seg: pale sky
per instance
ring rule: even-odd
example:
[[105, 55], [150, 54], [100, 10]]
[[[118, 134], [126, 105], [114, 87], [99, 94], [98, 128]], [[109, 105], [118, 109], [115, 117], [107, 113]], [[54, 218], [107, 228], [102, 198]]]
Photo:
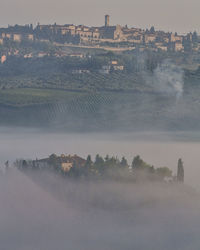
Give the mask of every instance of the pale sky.
[[104, 14], [111, 14], [111, 24], [118, 24], [144, 28], [149, 28], [154, 25], [157, 30], [160, 29], [167, 31], [176, 31], [180, 33], [197, 30], [200, 34], [200, 0], [120, 0], [122, 1], [116, 0], [0, 0], [0, 26], [4, 26], [11, 25], [16, 23], [21, 24], [27, 24], [32, 23], [36, 25], [38, 21], [42, 24], [52, 23], [65, 24], [69, 23], [99, 26], [104, 25]]

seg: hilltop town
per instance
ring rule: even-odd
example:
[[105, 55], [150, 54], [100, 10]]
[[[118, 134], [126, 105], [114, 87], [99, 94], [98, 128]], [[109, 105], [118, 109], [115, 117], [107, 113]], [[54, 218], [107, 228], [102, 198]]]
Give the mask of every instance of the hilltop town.
[[[153, 26], [149, 31], [136, 28], [123, 27], [119, 25], [111, 26], [110, 17], [105, 15], [105, 24], [101, 27], [92, 27], [69, 25], [43, 25], [39, 24], [35, 27], [31, 24], [23, 26], [17, 25], [0, 28], [0, 123], [4, 125], [13, 124], [24, 126], [38, 126], [53, 127], [58, 125], [69, 130], [80, 130], [117, 129], [121, 126], [127, 129], [142, 129], [169, 128], [196, 129], [200, 123], [199, 81], [200, 77], [200, 55], [199, 51], [200, 39], [196, 32], [185, 35], [160, 31], [156, 31]], [[187, 111], [195, 109], [195, 113]], [[178, 110], [173, 110], [175, 105]], [[150, 99], [150, 103], [144, 101]], [[183, 109], [184, 104], [188, 107]]]
[[[110, 15], [105, 15], [105, 24], [101, 27], [89, 27], [82, 25], [77, 26], [72, 24], [58, 25], [59, 24], [47, 25], [38, 24], [34, 28], [32, 24], [23, 26], [17, 25], [13, 26], [9, 26], [6, 28], [0, 28], [0, 46], [10, 42], [20, 43], [23, 42], [34, 42], [38, 41], [43, 42], [51, 42], [58, 45], [71, 45], [88, 46], [96, 48], [103, 47], [107, 47], [124, 50], [133, 50], [138, 49], [142, 51], [146, 49], [153, 51], [186, 52], [194, 51], [195, 52], [199, 51], [200, 47], [200, 39], [196, 32], [190, 33], [186, 35], [180, 35], [176, 33], [160, 31], [156, 31], [154, 27], [145, 30], [143, 29], [118, 25], [110, 25]], [[27, 57], [31, 57], [31, 55], [26, 55]]]

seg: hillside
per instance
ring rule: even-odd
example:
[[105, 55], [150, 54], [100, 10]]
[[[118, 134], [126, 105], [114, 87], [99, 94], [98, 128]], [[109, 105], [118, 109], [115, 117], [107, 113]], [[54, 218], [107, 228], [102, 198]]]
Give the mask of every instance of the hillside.
[[[48, 58], [27, 60], [21, 59], [13, 59], [0, 67], [0, 117], [1, 115], [0, 125], [42, 127], [54, 129], [58, 128], [68, 130], [83, 131], [116, 130], [120, 129], [125, 130], [189, 130], [193, 129], [198, 130], [200, 127], [200, 111], [199, 107], [200, 103], [199, 99], [200, 93], [200, 70], [184, 70], [179, 67], [168, 60], [165, 60], [152, 71], [147, 68], [137, 69], [138, 63], [135, 67], [130, 66], [130, 62], [134, 63], [134, 58], [127, 62], [128, 57], [118, 56], [118, 61], [122, 60], [125, 64], [126, 68], [122, 71], [112, 71], [108, 74], [100, 74], [97, 69], [110, 58], [116, 57], [116, 55], [107, 54], [93, 59], [52, 59]], [[72, 73], [73, 67], [91, 67], [90, 73]]]
[[177, 101], [174, 96], [153, 93], [137, 92], [80, 92], [56, 90], [36, 89], [20, 89], [0, 90], [0, 97], [1, 103], [0, 107], [1, 125], [38, 127], [55, 128], [86, 131], [93, 130], [115, 130], [119, 129], [130, 130], [144, 130], [148, 129], [172, 130], [181, 129], [185, 130], [198, 129], [200, 126], [200, 113], [198, 97], [198, 92], [190, 93], [186, 93]]

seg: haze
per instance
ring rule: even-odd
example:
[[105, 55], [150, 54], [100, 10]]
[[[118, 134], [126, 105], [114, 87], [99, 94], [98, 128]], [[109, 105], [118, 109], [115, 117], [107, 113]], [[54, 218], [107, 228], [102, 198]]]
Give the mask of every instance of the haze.
[[189, 132], [176, 133], [164, 132], [166, 133], [158, 132], [124, 133], [92, 133], [78, 134], [70, 133], [50, 133], [44, 130], [8, 128], [0, 128], [0, 163], [2, 167], [6, 160], [10, 160], [10, 163], [18, 158], [35, 159], [45, 158], [54, 152], [59, 155], [63, 153], [70, 154], [77, 154], [86, 158], [88, 154], [91, 154], [94, 160], [95, 155], [99, 154], [103, 156], [107, 154], [120, 157], [125, 156], [131, 164], [133, 157], [139, 154], [145, 161], [157, 167], [166, 166], [173, 170], [173, 173], [176, 174], [177, 168], [177, 162], [180, 157], [183, 159], [185, 167], [185, 178], [186, 184], [191, 186], [200, 192], [199, 175], [200, 177], [199, 160], [199, 150], [200, 136], [198, 132], [191, 133]]
[[190, 249], [194, 250], [199, 249], [200, 240], [199, 239], [200, 208], [199, 197], [191, 190], [182, 186], [151, 185], [147, 184], [137, 185], [125, 183], [113, 182], [96, 183], [79, 181], [66, 181], [61, 177], [53, 175], [49, 172], [38, 173], [34, 171], [26, 175], [22, 173], [9, 171], [6, 175], [0, 177], [0, 241], [2, 250], [33, 250], [37, 249], [48, 250], [94, 250], [120, 250], [124, 249], [129, 250], [135, 249], [164, 250], [186, 250]]
[[197, 0], [175, 0], [177, 1], [169, 0], [123, 0], [125, 1], [107, 0], [67, 0], [69, 1], [61, 0], [1, 0], [0, 11], [1, 20], [0, 25], [3, 26], [11, 25], [16, 23], [21, 24], [33, 23], [37, 25], [37, 22], [44, 23], [52, 23], [56, 22], [62, 24], [68, 23], [92, 25], [95, 26], [101, 26], [104, 22], [103, 16], [108, 12], [111, 16], [111, 23], [116, 24], [118, 23], [122, 25], [129, 24], [127, 25], [144, 28], [148, 28], [153, 25], [154, 25], [156, 29], [161, 29], [167, 31], [176, 31], [182, 33], [196, 30], [196, 31], [200, 32], [199, 24], [200, 20], [199, 12], [200, 6], [200, 2]]

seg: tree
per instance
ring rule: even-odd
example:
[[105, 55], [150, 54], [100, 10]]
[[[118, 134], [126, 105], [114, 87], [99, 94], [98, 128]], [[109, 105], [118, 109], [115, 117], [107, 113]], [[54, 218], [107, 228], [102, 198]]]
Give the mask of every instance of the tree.
[[194, 31], [192, 35], [192, 41], [194, 42], [198, 42], [198, 35], [196, 31]]
[[106, 155], [105, 160], [106, 163], [110, 158], [109, 155]]
[[145, 164], [146, 165], [140, 157], [139, 155], [135, 157], [134, 158], [132, 164], [132, 169], [138, 170], [143, 169], [145, 168]]
[[97, 154], [95, 159], [94, 168], [96, 171], [96, 173], [101, 174], [102, 174], [102, 173], [104, 169], [104, 163], [105, 165], [104, 159], [100, 156], [98, 155], [100, 154]]
[[153, 25], [150, 29], [150, 33], [155, 33], [155, 29]]
[[153, 176], [155, 169], [154, 171], [154, 167], [148, 164], [141, 159], [139, 155], [137, 156], [133, 159], [132, 166], [132, 168], [134, 175], [137, 180], [148, 180], [148, 179], [150, 180]]
[[75, 163], [74, 161], [73, 166], [68, 173], [68, 176], [71, 177], [77, 178], [81, 176], [83, 173], [82, 174], [83, 170], [83, 169], [78, 167], [76, 164], [76, 161]]
[[55, 154], [53, 154], [49, 156], [49, 163], [52, 165], [56, 164], [57, 160], [57, 155]]
[[165, 167], [160, 167], [162, 168], [157, 168], [156, 171], [156, 173], [162, 180], [167, 177], [171, 177], [172, 176], [172, 172], [169, 168]]
[[89, 174], [92, 169], [93, 163], [91, 159], [91, 157], [92, 156], [88, 155], [84, 168], [84, 174], [85, 176], [89, 175]]
[[55, 170], [59, 170], [60, 168], [59, 158], [58, 158], [56, 154], [51, 154], [53, 155], [50, 155], [48, 160], [48, 164], [54, 168]]
[[85, 166], [90, 168], [92, 164], [91, 156], [89, 155], [88, 155]]
[[180, 182], [184, 182], [184, 169], [182, 159], [179, 159], [178, 162], [177, 177], [177, 181]]
[[120, 165], [122, 168], [126, 168], [128, 165], [128, 163], [125, 157], [122, 157], [122, 161], [121, 159]]
[[97, 154], [95, 160], [95, 165], [98, 166], [102, 166], [104, 163], [104, 159], [100, 156], [98, 155], [100, 154]]
[[22, 163], [22, 169], [24, 169], [28, 167], [27, 161], [25, 160], [23, 160]]
[[106, 156], [105, 161], [105, 165], [107, 169], [116, 169], [116, 167], [118, 167], [120, 162], [119, 161], [117, 158], [118, 157], [112, 157]]
[[8, 169], [9, 167], [9, 163], [8, 159], [5, 163], [5, 168]]

